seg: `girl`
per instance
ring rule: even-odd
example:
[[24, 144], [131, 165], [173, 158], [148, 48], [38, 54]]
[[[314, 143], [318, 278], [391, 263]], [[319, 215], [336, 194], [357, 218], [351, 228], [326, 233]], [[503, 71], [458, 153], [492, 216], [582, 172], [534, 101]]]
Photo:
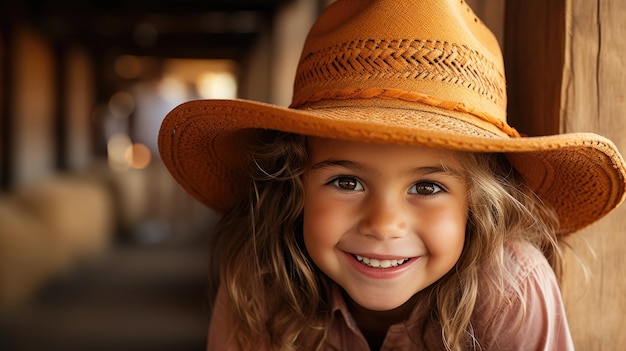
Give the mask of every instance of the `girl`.
[[626, 167], [613, 143], [595, 134], [576, 134], [522, 139], [506, 122], [505, 85], [501, 55], [494, 37], [462, 1], [338, 0], [323, 13], [309, 33], [297, 71], [292, 107], [285, 108], [248, 101], [193, 101], [175, 108], [164, 121], [159, 138], [160, 153], [168, 169], [185, 189], [208, 206], [224, 214], [215, 231], [212, 246], [214, 276], [213, 305], [208, 344], [209, 350], [521, 350], [573, 350], [557, 281], [561, 263], [560, 238], [593, 223], [617, 207], [624, 198]]

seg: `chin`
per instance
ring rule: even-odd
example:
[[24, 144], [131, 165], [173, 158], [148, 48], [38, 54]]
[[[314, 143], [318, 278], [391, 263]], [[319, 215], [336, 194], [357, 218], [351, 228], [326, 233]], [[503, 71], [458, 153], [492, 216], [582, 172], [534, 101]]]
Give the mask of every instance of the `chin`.
[[361, 296], [356, 299], [352, 296], [350, 298], [356, 303], [363, 308], [373, 311], [388, 311], [393, 310], [402, 306], [408, 301], [410, 297], [405, 299], [391, 298], [381, 296], [371, 297], [365, 297]]

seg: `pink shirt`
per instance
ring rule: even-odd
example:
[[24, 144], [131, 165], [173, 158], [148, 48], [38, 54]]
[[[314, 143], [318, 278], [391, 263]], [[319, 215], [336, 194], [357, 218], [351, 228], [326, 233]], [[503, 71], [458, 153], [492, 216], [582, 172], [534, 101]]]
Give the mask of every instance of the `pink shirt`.
[[[510, 255], [516, 278], [520, 286], [527, 294], [525, 319], [516, 329], [515, 322], [520, 316], [521, 310], [518, 305], [509, 306], [495, 303], [490, 299], [480, 308], [496, 308], [501, 319], [487, 331], [475, 326], [483, 350], [548, 350], [553, 351], [574, 350], [558, 285], [554, 273], [544, 256], [530, 244], [517, 242], [507, 246], [505, 254]], [[445, 350], [441, 338], [441, 329], [424, 318], [429, 314], [416, 308], [408, 322], [418, 322], [424, 332], [417, 336], [406, 327], [408, 323], [401, 323], [393, 325], [389, 328], [381, 350]], [[339, 288], [335, 286], [332, 297], [333, 314], [326, 350], [370, 351], [367, 341], [356, 325], [346, 305]], [[221, 288], [217, 297], [209, 331], [207, 351], [238, 350], [235, 346], [229, 343], [230, 317], [226, 310], [226, 295]]]

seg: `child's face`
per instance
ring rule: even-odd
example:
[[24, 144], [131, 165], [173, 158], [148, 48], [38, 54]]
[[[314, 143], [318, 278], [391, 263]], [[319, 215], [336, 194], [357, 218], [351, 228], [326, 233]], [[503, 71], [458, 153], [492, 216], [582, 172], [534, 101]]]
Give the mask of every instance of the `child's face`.
[[354, 302], [367, 309], [380, 311], [393, 309], [402, 305], [412, 296], [441, 278], [455, 265], [463, 250], [468, 209], [467, 200], [467, 186], [456, 155], [452, 152], [438, 149], [360, 143], [318, 138], [310, 138], [310, 164], [305, 175], [304, 240], [308, 252], [317, 266], [344, 289]]

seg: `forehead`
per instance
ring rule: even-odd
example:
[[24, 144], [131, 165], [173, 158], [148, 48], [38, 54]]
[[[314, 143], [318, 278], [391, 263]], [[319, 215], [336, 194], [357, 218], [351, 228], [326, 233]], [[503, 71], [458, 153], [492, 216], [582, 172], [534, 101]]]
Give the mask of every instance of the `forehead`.
[[307, 142], [309, 150], [310, 158], [312, 163], [318, 162], [323, 159], [336, 158], [340, 158], [361, 159], [366, 160], [378, 157], [390, 158], [415, 162], [422, 160], [426, 160], [430, 161], [439, 160], [445, 164], [458, 166], [461, 164], [462, 152], [438, 148], [389, 144], [382, 144], [350, 141], [315, 137], [309, 137]]

